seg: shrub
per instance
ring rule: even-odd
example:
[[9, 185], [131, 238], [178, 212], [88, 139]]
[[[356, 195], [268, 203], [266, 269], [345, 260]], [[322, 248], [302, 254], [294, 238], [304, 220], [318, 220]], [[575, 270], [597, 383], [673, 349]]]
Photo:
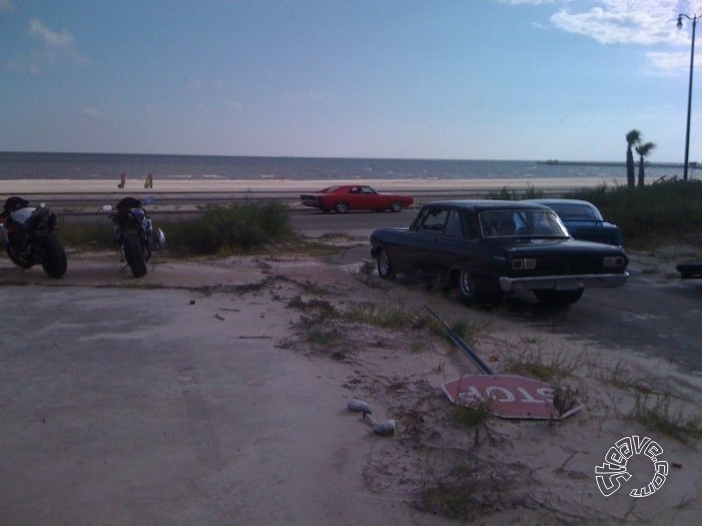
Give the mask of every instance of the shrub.
[[291, 238], [293, 233], [288, 221], [287, 209], [279, 201], [247, 201], [233, 203], [226, 207], [208, 207], [200, 217], [179, 223], [171, 228], [168, 237], [169, 247], [179, 249], [198, 254], [218, 254], [252, 249], [272, 241]]
[[521, 194], [517, 191], [512, 189], [504, 185], [498, 193], [490, 193], [488, 198], [499, 200], [511, 200], [534, 199], [543, 198], [545, 194], [542, 190], [538, 190], [532, 184], [528, 184], [526, 189]]
[[92, 223], [67, 220], [60, 217], [58, 236], [64, 246], [68, 247], [113, 248], [116, 246], [114, 241], [112, 224], [107, 220]]
[[600, 209], [606, 220], [617, 224], [622, 231], [626, 243], [636, 245], [656, 239], [668, 238], [680, 241], [694, 241], [699, 238], [702, 221], [702, 181], [688, 181], [672, 180], [659, 182], [642, 187], [630, 188], [621, 186], [610, 189], [603, 185], [594, 189], [583, 189], [570, 192], [565, 197], [590, 201]]

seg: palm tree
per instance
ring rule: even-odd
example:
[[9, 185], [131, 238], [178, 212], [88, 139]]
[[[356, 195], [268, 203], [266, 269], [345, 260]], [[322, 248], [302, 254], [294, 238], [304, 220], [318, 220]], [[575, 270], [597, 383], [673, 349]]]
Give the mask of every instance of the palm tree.
[[657, 146], [651, 142], [646, 142], [648, 143], [638, 145], [636, 148], [636, 152], [640, 157], [638, 177], [638, 187], [644, 186], [644, 158]]
[[635, 185], [635, 165], [633, 157], [632, 147], [640, 142], [641, 133], [635, 128], [626, 134], [627, 148], [626, 160], [627, 178], [627, 183], [629, 188], [633, 188]]

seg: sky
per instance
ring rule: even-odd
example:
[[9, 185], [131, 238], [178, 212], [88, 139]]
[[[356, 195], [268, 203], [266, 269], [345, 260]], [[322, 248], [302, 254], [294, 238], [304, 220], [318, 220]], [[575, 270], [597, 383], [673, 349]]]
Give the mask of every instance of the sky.
[[[657, 145], [647, 159], [653, 162], [684, 162], [693, 20], [702, 13], [702, 0], [194, 0], [0, 0], [0, 151], [25, 151], [366, 158], [625, 161], [627, 132], [639, 129], [643, 141]], [[702, 161], [702, 55], [693, 76], [689, 161]], [[676, 26], [679, 13], [687, 14], [680, 31]]]

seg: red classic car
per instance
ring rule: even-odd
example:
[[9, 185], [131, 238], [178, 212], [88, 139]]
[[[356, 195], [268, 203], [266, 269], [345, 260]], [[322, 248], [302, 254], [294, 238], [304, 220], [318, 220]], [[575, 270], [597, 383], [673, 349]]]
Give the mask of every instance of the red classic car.
[[326, 213], [334, 210], [338, 213], [344, 213], [350, 210], [369, 210], [380, 211], [388, 209], [393, 212], [400, 212], [402, 208], [410, 206], [413, 202], [413, 198], [408, 196], [385, 194], [378, 193], [372, 187], [363, 185], [340, 185], [326, 188], [317, 193], [303, 194], [300, 197], [303, 205], [320, 209]]

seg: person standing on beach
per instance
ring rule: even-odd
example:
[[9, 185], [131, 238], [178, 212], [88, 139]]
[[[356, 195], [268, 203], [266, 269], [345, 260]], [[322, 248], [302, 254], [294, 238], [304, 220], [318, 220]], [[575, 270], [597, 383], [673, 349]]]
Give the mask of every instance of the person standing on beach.
[[120, 183], [118, 184], [118, 188], [123, 188], [125, 187], [126, 179], [126, 175], [123, 171], [120, 177]]
[[147, 188], [152, 189], [153, 187], [153, 177], [152, 173], [149, 173], [145, 179], [144, 188]]

